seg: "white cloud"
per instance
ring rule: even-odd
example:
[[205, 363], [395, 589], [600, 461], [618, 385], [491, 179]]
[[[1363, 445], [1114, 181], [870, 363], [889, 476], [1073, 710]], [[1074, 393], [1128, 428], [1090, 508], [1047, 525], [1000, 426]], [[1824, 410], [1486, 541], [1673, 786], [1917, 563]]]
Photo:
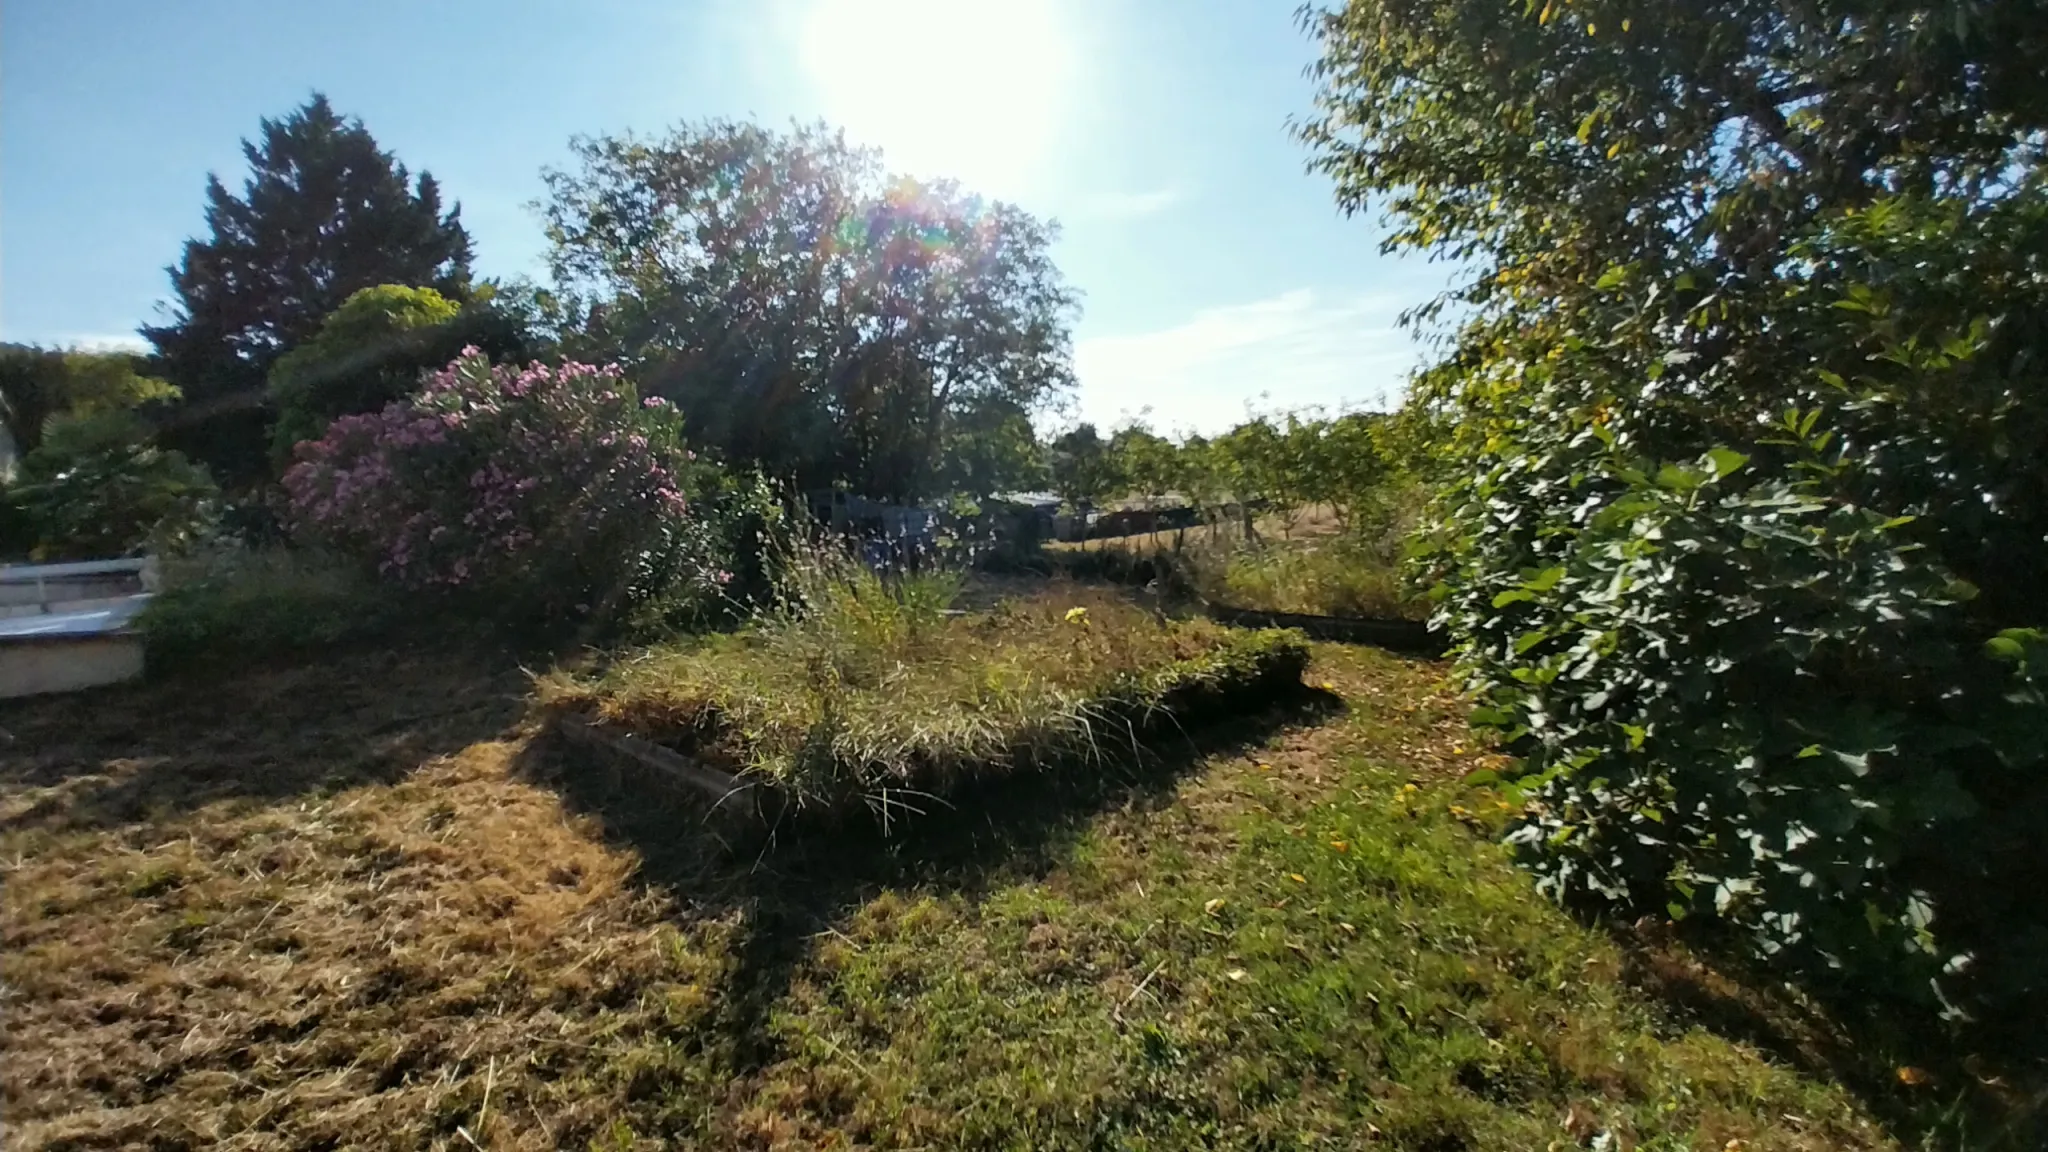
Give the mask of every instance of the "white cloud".
[[10, 333], [1, 338], [6, 342], [39, 345], [43, 347], [73, 349], [96, 352], [149, 352], [150, 346], [133, 330], [125, 332], [103, 333], [64, 333], [28, 336]]
[[1400, 302], [1392, 296], [1325, 297], [1301, 288], [1261, 301], [1202, 310], [1183, 324], [1150, 333], [1084, 339], [1075, 346], [1075, 366], [1080, 385], [1077, 417], [1107, 426], [1144, 414], [1157, 429], [1212, 434], [1245, 420], [1248, 408], [1268, 412], [1316, 407], [1390, 407], [1419, 357], [1419, 346], [1395, 324]]
[[1133, 219], [1154, 215], [1180, 202], [1183, 198], [1179, 189], [1164, 188], [1149, 191], [1100, 194], [1089, 198], [1082, 205], [1082, 213], [1093, 218], [1116, 220]]

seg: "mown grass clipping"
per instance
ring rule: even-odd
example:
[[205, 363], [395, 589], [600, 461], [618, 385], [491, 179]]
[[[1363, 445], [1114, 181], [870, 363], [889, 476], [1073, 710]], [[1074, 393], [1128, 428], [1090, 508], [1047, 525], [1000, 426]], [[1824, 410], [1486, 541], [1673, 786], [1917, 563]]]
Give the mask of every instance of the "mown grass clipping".
[[974, 777], [1059, 764], [1088, 764], [1132, 755], [1147, 734], [1257, 703], [1298, 682], [1309, 655], [1303, 637], [1288, 631], [1238, 632], [1207, 621], [1170, 619], [1104, 593], [1059, 587], [970, 615], [945, 611], [959, 585], [942, 577], [884, 582], [862, 571], [813, 572], [786, 605], [737, 633], [686, 639], [632, 653], [592, 676], [554, 675], [540, 685], [543, 700], [609, 728], [656, 741], [708, 766], [772, 785], [802, 810], [835, 812], [866, 807], [887, 823]]

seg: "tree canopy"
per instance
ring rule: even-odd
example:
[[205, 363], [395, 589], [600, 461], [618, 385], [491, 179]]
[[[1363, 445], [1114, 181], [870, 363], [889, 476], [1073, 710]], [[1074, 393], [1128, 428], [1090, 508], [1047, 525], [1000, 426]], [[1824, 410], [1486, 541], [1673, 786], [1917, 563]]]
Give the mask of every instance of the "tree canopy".
[[53, 418], [82, 417], [133, 409], [149, 403], [174, 400], [178, 389], [162, 380], [142, 374], [139, 358], [126, 353], [56, 349], [16, 344], [0, 344], [0, 418], [17, 451], [24, 456], [38, 449]]
[[986, 424], [986, 414], [1007, 407], [1028, 414], [1071, 388], [1069, 320], [1075, 299], [1049, 256], [1054, 227], [1007, 203], [985, 201], [946, 181], [927, 183], [887, 174], [876, 152], [855, 147], [821, 125], [776, 132], [753, 124], [717, 121], [681, 127], [658, 139], [600, 138], [577, 141], [578, 168], [549, 173], [546, 212], [555, 274], [579, 328], [567, 344], [586, 355], [627, 360], [650, 392], [674, 400], [690, 419], [694, 439], [811, 487], [841, 482], [876, 497], [909, 498], [936, 488], [950, 435]]
[[[161, 374], [180, 387], [191, 405], [215, 405], [228, 396], [260, 401], [267, 375], [279, 356], [317, 331], [322, 321], [354, 293], [382, 283], [431, 288], [460, 301], [469, 289], [470, 238], [460, 222], [459, 207], [442, 208], [439, 186], [426, 171], [414, 178], [357, 120], [345, 119], [318, 93], [283, 119], [263, 119], [256, 140], [242, 142], [250, 172], [238, 196], [211, 174], [206, 185], [205, 237], [188, 240], [180, 263], [168, 269], [174, 294], [167, 323], [141, 329], [156, 351]], [[240, 471], [261, 466], [261, 428], [235, 430], [202, 447]]]

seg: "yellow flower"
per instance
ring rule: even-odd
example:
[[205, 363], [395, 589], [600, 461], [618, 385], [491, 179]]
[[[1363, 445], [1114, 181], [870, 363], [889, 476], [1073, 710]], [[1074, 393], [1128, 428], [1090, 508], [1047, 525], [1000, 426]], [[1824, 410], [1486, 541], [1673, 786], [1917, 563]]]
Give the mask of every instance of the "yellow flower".
[[1343, 840], [1334, 840], [1330, 842], [1333, 849], [1340, 853], [1348, 853], [1348, 842]]
[[1087, 619], [1087, 608], [1080, 606], [1070, 608], [1066, 612], [1064, 618], [1067, 623], [1085, 623]]

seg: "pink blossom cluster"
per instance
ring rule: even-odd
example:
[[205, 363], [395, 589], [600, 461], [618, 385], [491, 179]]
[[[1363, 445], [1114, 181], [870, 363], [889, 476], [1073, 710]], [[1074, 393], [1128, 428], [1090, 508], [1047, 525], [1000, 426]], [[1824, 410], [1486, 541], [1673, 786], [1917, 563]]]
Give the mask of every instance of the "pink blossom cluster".
[[618, 368], [580, 364], [496, 366], [472, 347], [409, 398], [377, 412], [341, 417], [317, 440], [299, 444], [296, 463], [283, 476], [296, 530], [368, 559], [388, 578], [415, 588], [472, 586], [570, 569], [588, 579], [603, 579], [603, 569], [628, 567], [650, 538], [675, 538], [690, 509], [684, 490], [695, 458], [680, 446], [680, 417], [670, 404], [639, 401]]

